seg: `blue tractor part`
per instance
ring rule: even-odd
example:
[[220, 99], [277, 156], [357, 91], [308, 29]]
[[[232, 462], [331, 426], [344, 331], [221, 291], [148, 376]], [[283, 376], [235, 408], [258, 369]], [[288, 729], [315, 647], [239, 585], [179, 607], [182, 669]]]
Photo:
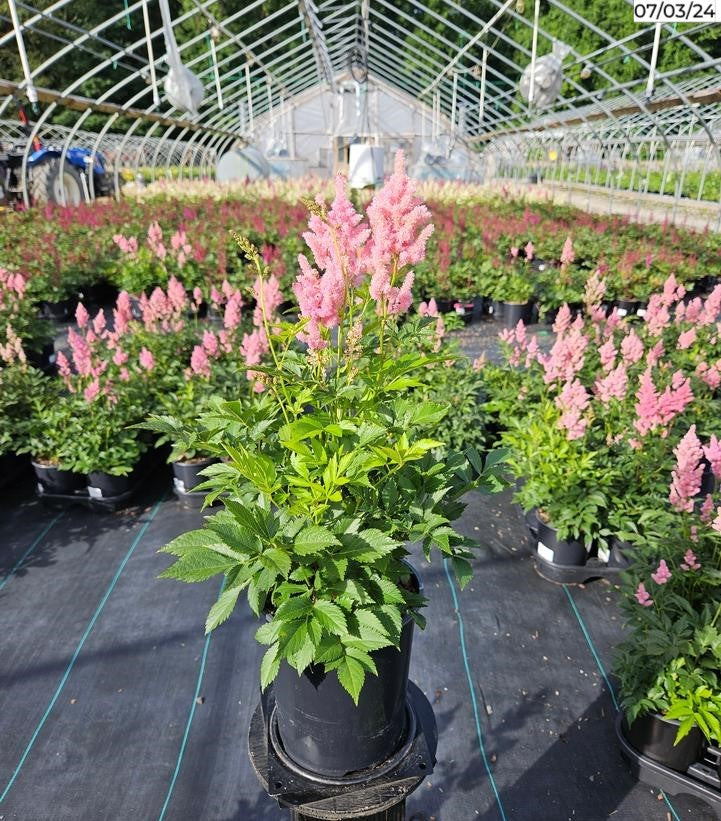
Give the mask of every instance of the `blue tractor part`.
[[[111, 183], [102, 154], [96, 153], [93, 159], [91, 149], [79, 147], [70, 147], [67, 151], [61, 168], [62, 151], [52, 147], [43, 147], [29, 154], [28, 161], [29, 194], [33, 204], [54, 203], [64, 205], [76, 205], [90, 200], [92, 191], [95, 196], [108, 196], [111, 192]], [[89, 181], [89, 167], [92, 160], [93, 181], [92, 190]]]

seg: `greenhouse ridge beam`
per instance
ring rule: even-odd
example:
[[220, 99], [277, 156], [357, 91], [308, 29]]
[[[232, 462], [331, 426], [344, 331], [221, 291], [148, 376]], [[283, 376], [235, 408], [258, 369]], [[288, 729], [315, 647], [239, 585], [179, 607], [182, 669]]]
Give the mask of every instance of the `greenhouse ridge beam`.
[[[76, 95], [67, 95], [47, 89], [38, 87], [37, 90], [39, 102], [54, 103], [63, 107], [81, 111], [90, 111], [123, 116], [133, 119], [151, 121], [174, 127], [184, 128], [194, 131], [207, 131], [221, 135], [242, 139], [237, 133], [205, 126], [185, 120], [161, 115], [135, 108], [125, 108], [119, 105], [104, 102], [100, 103], [87, 98]], [[25, 91], [24, 84], [14, 83], [0, 78], [0, 94], [17, 95]]]

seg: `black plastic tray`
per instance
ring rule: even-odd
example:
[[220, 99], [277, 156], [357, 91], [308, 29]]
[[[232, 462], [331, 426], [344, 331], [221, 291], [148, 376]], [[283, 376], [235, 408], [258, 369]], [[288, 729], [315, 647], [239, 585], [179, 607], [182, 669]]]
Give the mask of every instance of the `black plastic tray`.
[[532, 517], [524, 514], [524, 519], [531, 535], [531, 551], [534, 557], [536, 571], [545, 580], [563, 584], [581, 584], [598, 579], [616, 579], [627, 568], [619, 565], [610, 565], [595, 556], [590, 556], [584, 565], [564, 565], [546, 559], [539, 554], [537, 548], [538, 535], [533, 523]]
[[599, 579], [617, 579], [626, 568], [619, 566], [613, 566], [601, 561], [596, 557], [590, 557], [584, 565], [564, 565], [549, 561], [540, 556], [534, 547], [535, 567], [538, 574], [546, 580], [563, 584], [580, 584]]
[[144, 457], [134, 472], [135, 480], [128, 491], [118, 495], [98, 498], [90, 495], [87, 489], [79, 490], [72, 494], [55, 494], [45, 492], [40, 484], [36, 484], [36, 494], [41, 501], [49, 506], [65, 508], [75, 505], [81, 505], [92, 510], [103, 512], [114, 512], [121, 509], [127, 505], [138, 491], [156, 471], [159, 465], [160, 457], [157, 452], [151, 451]]
[[693, 764], [686, 773], [680, 773], [652, 760], [638, 752], [628, 741], [623, 732], [623, 717], [620, 712], [616, 718], [615, 727], [622, 754], [629, 764], [633, 773], [642, 782], [656, 787], [673, 796], [684, 794], [694, 796], [707, 802], [721, 819], [721, 780], [718, 767], [721, 760], [721, 750], [714, 747], [708, 747], [703, 760]]

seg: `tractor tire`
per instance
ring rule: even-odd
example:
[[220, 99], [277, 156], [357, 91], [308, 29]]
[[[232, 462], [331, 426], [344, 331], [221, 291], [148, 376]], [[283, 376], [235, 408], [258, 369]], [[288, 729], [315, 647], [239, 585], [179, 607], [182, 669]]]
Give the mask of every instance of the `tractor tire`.
[[28, 169], [28, 192], [32, 206], [43, 205], [54, 201], [51, 196], [52, 190], [50, 183], [51, 172], [59, 160], [55, 157], [46, 157], [40, 162]]
[[[66, 162], [61, 173], [60, 163], [58, 157], [49, 157], [32, 167], [30, 175], [30, 192], [31, 202], [35, 205], [41, 205], [51, 203], [61, 205], [76, 206], [85, 201], [85, 191], [81, 173], [78, 169]], [[64, 193], [61, 187], [64, 183]]]

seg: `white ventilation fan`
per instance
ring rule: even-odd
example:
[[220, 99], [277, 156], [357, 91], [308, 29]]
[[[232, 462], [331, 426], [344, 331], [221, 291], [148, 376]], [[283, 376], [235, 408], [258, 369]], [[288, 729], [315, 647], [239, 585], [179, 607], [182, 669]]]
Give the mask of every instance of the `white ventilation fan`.
[[166, 59], [169, 69], [164, 81], [164, 88], [167, 99], [176, 109], [185, 111], [193, 115], [197, 114], [204, 97], [204, 86], [197, 76], [182, 63], [172, 27], [172, 19], [167, 0], [159, 0], [166, 48]]
[[[563, 60], [570, 50], [568, 46], [558, 41], [554, 41], [552, 52], [537, 59], [534, 64], [530, 63], [524, 71], [519, 84], [519, 90], [522, 98], [526, 101], [532, 103], [535, 108], [544, 108], [553, 104], [559, 95], [564, 79], [562, 65]], [[534, 79], [533, 97], [531, 101], [531, 79], [533, 73]]]

